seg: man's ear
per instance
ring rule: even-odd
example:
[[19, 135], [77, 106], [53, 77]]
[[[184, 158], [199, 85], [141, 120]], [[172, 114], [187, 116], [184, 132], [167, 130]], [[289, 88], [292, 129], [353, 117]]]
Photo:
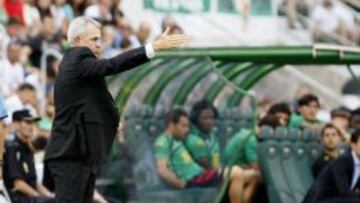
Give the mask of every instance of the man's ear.
[[74, 37], [73, 42], [73, 44], [81, 44], [81, 38], [79, 36], [75, 36], [77, 37]]

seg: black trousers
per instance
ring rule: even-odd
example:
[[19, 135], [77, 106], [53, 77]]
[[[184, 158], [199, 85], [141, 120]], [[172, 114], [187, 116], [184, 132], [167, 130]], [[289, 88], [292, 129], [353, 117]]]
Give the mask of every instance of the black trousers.
[[53, 160], [47, 161], [51, 174], [55, 182], [55, 203], [92, 203], [93, 195], [95, 187], [96, 175], [98, 168], [99, 163], [95, 161], [83, 162], [85, 161], [63, 160]]
[[56, 201], [52, 198], [42, 197], [29, 197], [24, 195], [20, 193], [14, 192], [10, 192], [11, 199], [12, 203], [53, 203]]

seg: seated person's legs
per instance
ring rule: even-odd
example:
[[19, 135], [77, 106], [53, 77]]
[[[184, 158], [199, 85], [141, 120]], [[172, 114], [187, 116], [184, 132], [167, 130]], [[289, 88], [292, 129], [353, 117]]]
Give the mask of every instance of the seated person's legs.
[[225, 179], [228, 175], [229, 177], [229, 195], [231, 202], [249, 202], [255, 190], [255, 187], [259, 181], [260, 177], [259, 173], [255, 171], [257, 170], [251, 169], [242, 169], [242, 168], [238, 166], [234, 166], [230, 168], [225, 168], [223, 176]]

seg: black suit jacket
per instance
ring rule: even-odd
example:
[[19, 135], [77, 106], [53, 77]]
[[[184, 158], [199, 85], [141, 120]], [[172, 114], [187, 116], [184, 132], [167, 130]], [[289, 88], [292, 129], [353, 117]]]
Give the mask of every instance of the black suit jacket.
[[360, 196], [355, 194], [350, 188], [352, 180], [353, 173], [354, 167], [354, 162], [351, 153], [351, 149], [348, 152], [341, 156], [336, 159], [332, 162], [326, 167], [324, 169], [317, 178], [315, 182], [306, 196], [303, 202], [304, 203], [336, 202], [343, 203], [360, 203]]
[[54, 93], [55, 109], [55, 118], [49, 142], [46, 151], [45, 160], [69, 158], [72, 159], [103, 159], [109, 152], [117, 130], [119, 119], [119, 115], [113, 99], [108, 91], [104, 76], [115, 74], [131, 69], [148, 61], [144, 47], [138, 48], [119, 55], [110, 59], [97, 59], [90, 49], [83, 47], [73, 47], [68, 50], [62, 60], [59, 73], [55, 81]]

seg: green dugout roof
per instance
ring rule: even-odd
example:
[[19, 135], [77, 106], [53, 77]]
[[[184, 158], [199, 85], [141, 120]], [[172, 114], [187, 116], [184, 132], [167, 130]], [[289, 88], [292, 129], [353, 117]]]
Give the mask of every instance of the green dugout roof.
[[[187, 78], [182, 81], [180, 87], [175, 90], [171, 103], [172, 105], [181, 106], [186, 105], [188, 97], [199, 83], [211, 73], [215, 71], [222, 74], [223, 78], [229, 81], [234, 82], [236, 86], [246, 91], [252, 88], [255, 84], [269, 73], [286, 65], [328, 65], [332, 64], [343, 65], [360, 64], [360, 49], [349, 47], [330, 45], [321, 45], [317, 44], [312, 46], [276, 47], [242, 47], [220, 48], [201, 48], [181, 49], [157, 53], [157, 55], [151, 62], [139, 67], [124, 77], [115, 99], [120, 111], [123, 112], [133, 92], [144, 80], [144, 78], [157, 71], [161, 70], [159, 79], [153, 84], [149, 88], [142, 102], [144, 105], [155, 106], [159, 101], [161, 94], [167, 86], [171, 85], [175, 78], [187, 71], [193, 71]], [[212, 102], [216, 99], [226, 85], [226, 81], [218, 79], [212, 83], [208, 89], [204, 94], [204, 98]], [[227, 100], [224, 105], [227, 107], [235, 107], [239, 105], [244, 95], [237, 93], [233, 93]], [[108, 81], [110, 84], [117, 80], [111, 77]]]

